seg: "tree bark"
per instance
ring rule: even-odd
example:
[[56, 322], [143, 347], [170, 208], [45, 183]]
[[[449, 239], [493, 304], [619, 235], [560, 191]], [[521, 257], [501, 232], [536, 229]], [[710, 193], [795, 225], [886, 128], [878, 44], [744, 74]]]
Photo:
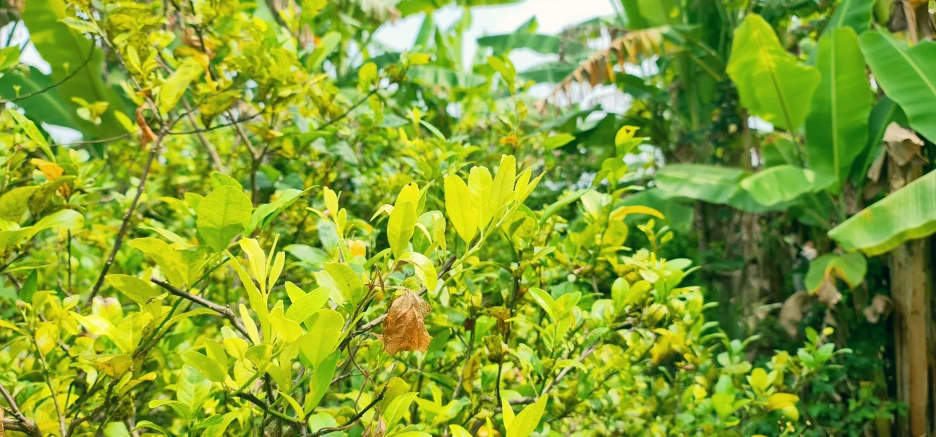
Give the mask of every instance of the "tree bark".
[[[895, 310], [894, 325], [897, 384], [897, 399], [909, 405], [907, 415], [898, 417], [897, 424], [897, 435], [911, 437], [934, 435], [934, 412], [930, 404], [936, 392], [933, 357], [936, 352], [932, 345], [934, 330], [932, 310], [933, 300], [931, 271], [933, 267], [929, 239], [917, 239], [905, 243], [890, 253], [891, 294], [894, 301]], [[888, 170], [891, 192], [922, 175], [922, 166], [920, 162], [913, 162], [903, 169], [891, 160]]]

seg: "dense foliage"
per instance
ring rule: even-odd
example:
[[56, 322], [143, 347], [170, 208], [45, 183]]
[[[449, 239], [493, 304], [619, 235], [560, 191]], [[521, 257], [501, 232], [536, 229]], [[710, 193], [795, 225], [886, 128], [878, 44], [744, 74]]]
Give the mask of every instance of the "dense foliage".
[[[141, 1], [31, 0], [2, 9], [11, 36], [21, 25], [52, 72], [28, 65], [27, 51], [9, 41], [0, 51], [0, 145], [0, 435], [219, 435], [334, 436], [849, 435], [887, 431], [908, 407], [889, 398], [882, 323], [889, 303], [880, 255], [933, 232], [933, 173], [907, 185], [860, 213], [856, 195], [886, 152], [904, 157], [887, 176], [920, 170], [931, 137], [927, 101], [910, 83], [927, 82], [934, 71], [899, 67], [929, 62], [930, 41], [909, 47], [885, 30], [871, 30], [872, 2], [687, 2], [621, 1], [620, 16], [590, 21], [557, 36], [537, 34], [534, 20], [512, 34], [481, 37], [479, 57], [468, 66], [462, 51], [473, 8], [508, 1], [460, 0], [461, 19], [448, 29], [435, 25], [433, 1]], [[635, 99], [624, 115], [567, 106], [576, 90], [612, 81]], [[425, 14], [412, 50], [390, 53], [373, 40], [376, 29], [402, 17]], [[508, 54], [518, 48], [561, 54], [559, 62], [518, 73]], [[535, 82], [559, 83], [550, 100], [538, 103], [528, 91]], [[771, 132], [748, 128], [749, 114], [774, 124]], [[804, 259], [767, 258], [792, 246]], [[849, 323], [872, 335], [848, 338]], [[769, 264], [780, 264], [775, 282], [765, 276]], [[865, 71], [865, 57], [876, 80], [877, 97]], [[589, 48], [611, 35], [609, 50]], [[855, 301], [855, 315], [836, 308]], [[785, 302], [777, 317], [769, 303]]]

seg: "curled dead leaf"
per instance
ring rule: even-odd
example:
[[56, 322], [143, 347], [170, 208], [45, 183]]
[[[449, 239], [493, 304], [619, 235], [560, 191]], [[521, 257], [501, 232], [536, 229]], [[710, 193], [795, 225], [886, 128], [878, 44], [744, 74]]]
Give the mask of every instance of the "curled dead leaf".
[[141, 145], [144, 149], [151, 142], [155, 141], [156, 137], [155, 133], [151, 129], [148, 125], [143, 113], [147, 106], [148, 105], [142, 105], [135, 111], [135, 116], [137, 124], [141, 130], [140, 133], [140, 139]]
[[871, 323], [877, 323], [888, 316], [892, 310], [893, 306], [892, 300], [887, 296], [879, 294], [874, 296], [870, 305], [863, 310], [863, 312], [867, 320]]
[[835, 285], [834, 277], [827, 276], [820, 285], [816, 292], [819, 301], [831, 307], [837, 304], [842, 298], [842, 294], [840, 293]]
[[425, 326], [425, 317], [431, 310], [430, 305], [423, 299], [408, 289], [403, 295], [394, 300], [389, 309], [384, 324], [384, 333], [381, 339], [387, 352], [393, 354], [399, 351], [417, 351], [426, 352], [428, 348], [431, 338]]
[[883, 139], [888, 156], [896, 161], [899, 166], [903, 167], [915, 157], [920, 156], [920, 151], [924, 143], [915, 132], [902, 127], [898, 124], [892, 122], [886, 129]]
[[384, 437], [386, 433], [387, 427], [385, 422], [382, 416], [379, 416], [377, 420], [371, 423], [361, 436], [364, 437]]

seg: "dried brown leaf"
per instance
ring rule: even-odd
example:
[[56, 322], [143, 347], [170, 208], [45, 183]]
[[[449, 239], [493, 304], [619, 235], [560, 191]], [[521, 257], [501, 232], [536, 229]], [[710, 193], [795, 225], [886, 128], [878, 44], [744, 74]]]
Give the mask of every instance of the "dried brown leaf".
[[797, 337], [799, 323], [803, 319], [806, 308], [810, 305], [811, 297], [808, 292], [802, 290], [795, 293], [786, 300], [781, 307], [779, 315], [779, 323], [786, 331], [789, 336], [794, 338]]
[[870, 305], [862, 311], [867, 319], [870, 323], [878, 323], [882, 318], [886, 318], [890, 313], [893, 307], [892, 300], [887, 296], [879, 294], [874, 296]]
[[835, 285], [835, 277], [831, 275], [827, 275], [826, 279], [820, 285], [816, 293], [819, 301], [831, 307], [837, 304], [842, 298], [842, 294], [840, 293]]
[[387, 352], [393, 354], [399, 351], [417, 351], [426, 352], [428, 348], [431, 338], [425, 326], [425, 317], [431, 310], [430, 305], [419, 296], [408, 290], [394, 301], [389, 309], [384, 324], [384, 333], [381, 339]]
[[144, 115], [144, 111], [148, 105], [143, 105], [138, 107], [135, 113], [135, 116], [138, 127], [141, 129], [140, 134], [140, 140], [141, 144], [145, 149], [145, 146], [152, 142], [157, 138], [155, 134], [148, 125]]
[[386, 433], [387, 427], [385, 422], [382, 416], [381, 416], [366, 429], [362, 436], [363, 437], [384, 437]]
[[920, 151], [924, 144], [922, 140], [912, 131], [902, 127], [896, 123], [891, 123], [886, 129], [885, 134], [883, 139], [888, 156], [896, 161], [899, 166], [903, 167], [915, 157], [920, 155]]
[[572, 84], [577, 83], [582, 86], [588, 85], [593, 88], [612, 80], [614, 72], [612, 67], [616, 60], [618, 65], [622, 65], [626, 62], [637, 64], [643, 59], [662, 54], [671, 47], [663, 48], [663, 35], [669, 27], [659, 27], [639, 30], [629, 31], [613, 40], [608, 47], [595, 53], [583, 62], [559, 83], [548, 98], [540, 102], [539, 109], [543, 111], [550, 99], [557, 100], [558, 95], [564, 92], [571, 104], [574, 100], [571, 94]]

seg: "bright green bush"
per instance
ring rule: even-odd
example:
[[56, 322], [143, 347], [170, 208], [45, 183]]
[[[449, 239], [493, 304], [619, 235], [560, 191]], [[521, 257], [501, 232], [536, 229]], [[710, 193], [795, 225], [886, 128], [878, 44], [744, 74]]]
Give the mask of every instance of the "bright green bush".
[[[3, 94], [12, 106], [0, 114], [0, 251], [4, 283], [0, 293], [0, 370], [4, 432], [14, 435], [295, 435], [412, 436], [709, 435], [796, 434], [809, 426], [797, 394], [809, 384], [829, 378], [836, 352], [826, 332], [813, 332], [796, 354], [780, 351], [756, 368], [744, 348], [751, 342], [727, 338], [703, 313], [710, 307], [693, 284], [691, 260], [663, 257], [675, 238], [658, 209], [627, 203], [631, 192], [642, 190], [623, 160], [643, 142], [629, 126], [603, 140], [610, 148], [591, 186], [574, 191], [563, 177], [547, 177], [568, 138], [530, 111], [509, 62], [493, 60], [445, 91], [462, 109], [457, 119], [444, 112], [448, 104], [423, 77], [445, 73], [419, 52], [361, 64], [342, 63], [350, 44], [380, 25], [382, 9], [304, 1], [301, 14], [233, 2], [149, 3], [36, 0], [24, 21], [38, 39], [44, 30], [83, 44], [90, 35], [107, 54], [95, 61], [123, 91], [118, 97], [98, 76], [74, 76], [35, 94]], [[74, 127], [91, 140], [69, 144], [46, 135], [44, 122]], [[97, 100], [56, 99], [66, 83], [100, 88]], [[40, 74], [13, 63], [5, 67], [10, 78], [38, 81]], [[32, 11], [52, 11], [61, 21], [50, 19]], [[310, 42], [303, 32], [325, 33]], [[48, 96], [47, 106], [28, 103]], [[467, 86], [478, 76], [485, 86]]]

